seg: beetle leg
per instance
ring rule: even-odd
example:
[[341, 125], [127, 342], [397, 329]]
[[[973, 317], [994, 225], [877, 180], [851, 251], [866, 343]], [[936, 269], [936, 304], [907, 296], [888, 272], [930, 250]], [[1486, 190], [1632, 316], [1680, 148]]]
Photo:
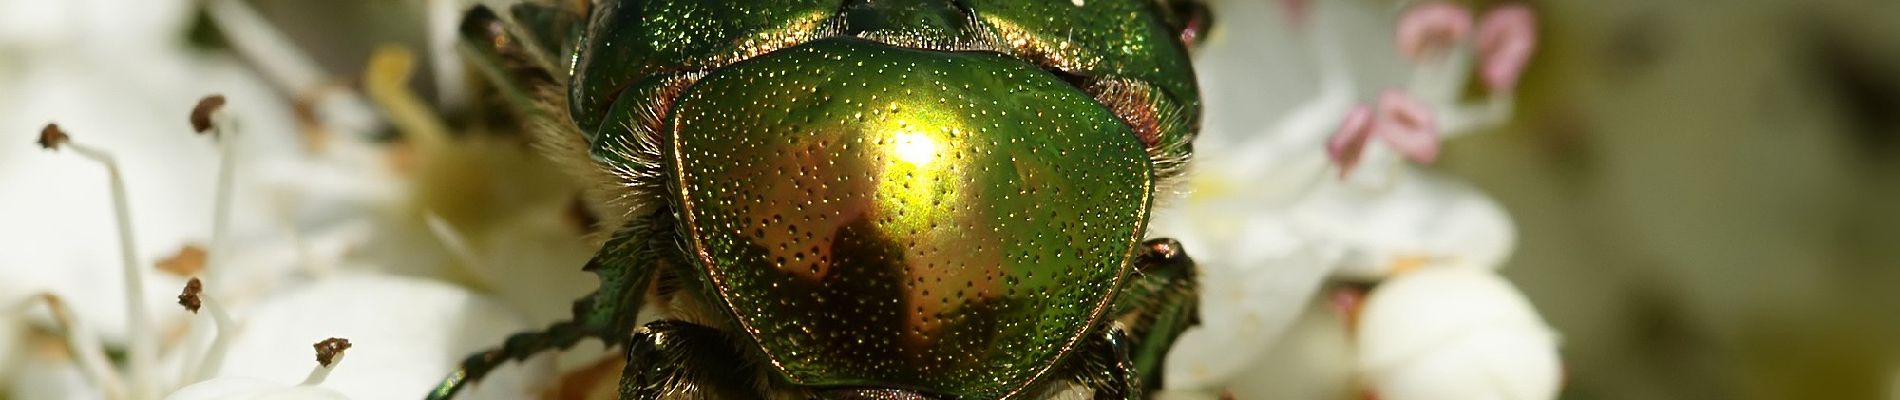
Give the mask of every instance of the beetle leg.
[[465, 359], [460, 367], [428, 394], [427, 400], [448, 399], [468, 384], [479, 380], [489, 372], [508, 361], [520, 360], [544, 351], [568, 348], [584, 338], [597, 338], [612, 346], [625, 343], [637, 313], [642, 304], [648, 283], [655, 274], [655, 244], [662, 241], [668, 225], [663, 211], [651, 217], [636, 220], [616, 232], [584, 268], [598, 275], [602, 283], [596, 292], [575, 302], [573, 319], [554, 323], [542, 331], [517, 333], [507, 338], [501, 347], [476, 353]]
[[1169, 238], [1158, 238], [1145, 241], [1139, 250], [1132, 279], [1117, 299], [1115, 320], [1127, 330], [1129, 350], [1136, 370], [1141, 373], [1141, 383], [1147, 387], [1161, 387], [1162, 366], [1168, 351], [1180, 334], [1188, 328], [1199, 323], [1198, 300], [1198, 272], [1193, 260], [1185, 253], [1180, 242]]
[[713, 328], [675, 320], [662, 320], [646, 324], [635, 331], [626, 353], [627, 361], [619, 386], [619, 397], [624, 400], [681, 399], [730, 399], [759, 397], [748, 382], [750, 368], [737, 361], [744, 359], [731, 346], [724, 333]]
[[1083, 342], [1075, 360], [1071, 380], [1076, 384], [1088, 389], [1094, 400], [1122, 400], [1143, 398], [1143, 388], [1139, 373], [1130, 353], [1132, 343], [1124, 326], [1119, 322], [1110, 322], [1106, 329]]

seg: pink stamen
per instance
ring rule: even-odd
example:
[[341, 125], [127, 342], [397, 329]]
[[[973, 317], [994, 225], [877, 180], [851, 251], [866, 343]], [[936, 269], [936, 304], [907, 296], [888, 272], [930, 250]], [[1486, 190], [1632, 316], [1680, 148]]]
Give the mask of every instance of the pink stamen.
[[1372, 131], [1408, 160], [1422, 164], [1429, 164], [1434, 162], [1439, 151], [1440, 138], [1433, 112], [1427, 107], [1403, 91], [1389, 90], [1382, 94], [1378, 104], [1379, 112]]
[[1345, 177], [1356, 165], [1366, 143], [1372, 132], [1372, 112], [1364, 105], [1355, 105], [1346, 115], [1338, 128], [1328, 141], [1326, 145], [1326, 150], [1333, 163], [1339, 166], [1341, 178]]
[[1515, 87], [1535, 47], [1536, 39], [1536, 16], [1529, 6], [1522, 4], [1507, 4], [1493, 9], [1485, 13], [1478, 26], [1477, 37], [1479, 54], [1481, 59], [1481, 77], [1488, 88], [1493, 91], [1506, 91]]
[[1398, 21], [1397, 32], [1397, 50], [1410, 61], [1418, 62], [1430, 56], [1440, 55], [1455, 43], [1465, 38], [1472, 28], [1472, 17], [1469, 10], [1461, 6], [1443, 1], [1434, 1], [1412, 7], [1405, 11]]

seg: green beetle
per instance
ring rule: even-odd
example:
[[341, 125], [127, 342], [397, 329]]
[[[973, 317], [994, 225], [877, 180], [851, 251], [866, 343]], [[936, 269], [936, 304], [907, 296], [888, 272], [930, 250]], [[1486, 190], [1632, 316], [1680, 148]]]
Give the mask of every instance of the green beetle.
[[[733, 398], [926, 399], [1037, 398], [1073, 393], [1099, 398], [1140, 398], [1143, 386], [1155, 387], [1167, 348], [1197, 317], [1193, 263], [1171, 239], [1142, 240], [1158, 188], [1181, 172], [1197, 129], [1199, 98], [1186, 48], [1206, 20], [1203, 7], [1181, 0], [598, 0], [514, 6], [502, 15], [478, 7], [464, 21], [465, 50], [545, 127], [544, 147], [594, 179], [603, 220], [613, 233], [586, 267], [601, 277], [599, 291], [575, 303], [574, 319], [509, 338], [501, 348], [473, 355], [428, 398], [447, 398], [501, 363], [594, 337], [627, 350], [621, 398]], [[660, 319], [636, 326], [643, 307]]]

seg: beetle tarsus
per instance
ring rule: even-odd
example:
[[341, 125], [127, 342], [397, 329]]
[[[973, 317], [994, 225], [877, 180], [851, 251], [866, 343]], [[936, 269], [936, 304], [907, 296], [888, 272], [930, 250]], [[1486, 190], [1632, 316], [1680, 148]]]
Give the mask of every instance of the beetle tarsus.
[[472, 354], [463, 361], [460, 368], [442, 381], [426, 398], [430, 400], [449, 399], [469, 384], [478, 381], [491, 371], [507, 362], [522, 360], [541, 352], [568, 348], [586, 338], [598, 338], [610, 346], [626, 343], [626, 332], [632, 331], [631, 318], [641, 306], [643, 289], [654, 274], [653, 235], [657, 226], [654, 219], [642, 219], [617, 231], [588, 263], [587, 269], [600, 277], [602, 284], [597, 291], [575, 302], [572, 320], [557, 322], [542, 331], [518, 333], [507, 338], [502, 347]]
[[464, 359], [459, 370], [453, 373], [429, 393], [428, 400], [450, 399], [468, 384], [478, 381], [496, 368], [510, 361], [519, 361], [544, 351], [569, 348], [584, 338], [593, 336], [579, 324], [571, 321], [558, 322], [539, 332], [516, 333], [507, 338], [501, 348], [475, 353]]

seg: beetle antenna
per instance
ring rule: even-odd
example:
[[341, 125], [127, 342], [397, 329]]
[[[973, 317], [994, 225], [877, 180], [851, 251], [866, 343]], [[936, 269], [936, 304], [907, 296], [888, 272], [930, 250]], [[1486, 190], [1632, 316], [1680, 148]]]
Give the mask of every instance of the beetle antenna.
[[74, 153], [103, 165], [107, 170], [123, 265], [125, 283], [127, 314], [127, 331], [136, 334], [128, 335], [127, 356], [129, 360], [132, 392], [139, 398], [150, 398], [157, 393], [156, 383], [151, 378], [155, 367], [157, 346], [153, 336], [136, 333], [153, 332], [152, 325], [146, 311], [142, 271], [137, 264], [136, 244], [123, 177], [114, 157], [105, 151], [75, 142], [56, 124], [49, 124], [42, 129], [38, 143], [44, 148], [50, 150], [68, 149]]

